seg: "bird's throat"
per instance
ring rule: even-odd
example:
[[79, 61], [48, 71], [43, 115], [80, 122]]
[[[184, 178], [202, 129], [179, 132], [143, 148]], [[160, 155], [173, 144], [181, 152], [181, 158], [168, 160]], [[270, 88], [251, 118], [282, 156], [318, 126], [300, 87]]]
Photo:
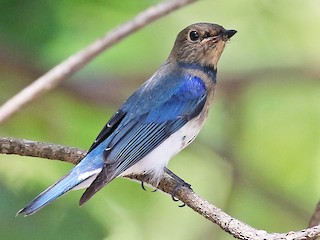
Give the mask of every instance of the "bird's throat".
[[213, 51], [207, 55], [208, 57], [204, 59], [204, 63], [202, 64], [206, 64], [210, 63], [210, 64], [215, 70], [217, 69], [217, 65], [221, 55], [225, 47], [225, 41], [221, 40], [222, 41], [217, 42], [215, 47], [214, 51]]

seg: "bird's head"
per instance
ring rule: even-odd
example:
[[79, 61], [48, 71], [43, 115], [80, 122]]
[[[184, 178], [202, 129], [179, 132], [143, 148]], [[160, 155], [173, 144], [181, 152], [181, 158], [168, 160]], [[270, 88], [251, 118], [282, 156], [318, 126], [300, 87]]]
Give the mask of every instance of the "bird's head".
[[177, 37], [173, 48], [170, 54], [169, 59], [171, 61], [175, 61], [179, 63], [194, 64], [199, 64], [204, 67], [211, 67], [216, 69], [218, 61], [222, 53], [226, 43], [237, 31], [235, 30], [226, 30], [221, 26], [216, 24], [206, 23], [197, 23], [189, 26], [180, 32]]

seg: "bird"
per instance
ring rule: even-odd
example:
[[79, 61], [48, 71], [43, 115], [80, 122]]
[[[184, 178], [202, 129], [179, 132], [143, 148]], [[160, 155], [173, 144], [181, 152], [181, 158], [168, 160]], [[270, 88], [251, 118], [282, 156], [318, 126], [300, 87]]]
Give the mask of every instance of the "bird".
[[201, 129], [208, 114], [209, 108], [212, 102], [216, 84], [217, 64], [227, 42], [238, 31], [234, 30], [228, 30], [217, 24], [200, 22], [191, 25], [182, 30], [177, 36], [173, 47], [167, 59], [153, 75], [145, 82], [126, 100], [105, 125], [89, 149], [87, 155], [67, 174], [55, 183], [46, 189], [35, 198], [25, 207], [18, 211], [17, 215], [31, 215], [71, 190], [86, 189], [79, 201], [80, 206], [86, 202], [103, 187], [117, 177], [121, 177], [131, 174], [151, 174], [150, 183], [158, 184], [167, 166], [170, 159], [193, 141]]

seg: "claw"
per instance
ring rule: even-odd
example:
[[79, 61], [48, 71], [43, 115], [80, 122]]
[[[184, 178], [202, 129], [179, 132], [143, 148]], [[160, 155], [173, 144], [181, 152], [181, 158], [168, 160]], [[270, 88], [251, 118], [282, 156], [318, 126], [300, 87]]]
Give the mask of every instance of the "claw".
[[[145, 187], [144, 183], [142, 180], [141, 185], [142, 189], [145, 191], [147, 191]], [[150, 192], [156, 192], [157, 190], [157, 188], [155, 188], [155, 189]]]
[[[176, 202], [180, 200], [176, 198], [175, 199], [175, 195], [181, 185], [179, 185], [177, 184], [173, 191], [171, 196], [173, 201], [175, 201]], [[179, 207], [183, 207], [187, 204], [183, 203], [180, 205], [177, 206]]]
[[177, 190], [178, 192], [179, 186], [179, 185], [176, 185], [173, 191], [171, 196], [173, 201], [177, 202], [178, 201], [180, 200], [176, 198], [175, 197]]
[[141, 185], [142, 188], [145, 192], [146, 190], [146, 189], [144, 185], [144, 182], [142, 180]]
[[172, 197], [172, 200], [176, 202], [180, 200], [176, 198], [175, 199], [174, 195], [170, 196]]

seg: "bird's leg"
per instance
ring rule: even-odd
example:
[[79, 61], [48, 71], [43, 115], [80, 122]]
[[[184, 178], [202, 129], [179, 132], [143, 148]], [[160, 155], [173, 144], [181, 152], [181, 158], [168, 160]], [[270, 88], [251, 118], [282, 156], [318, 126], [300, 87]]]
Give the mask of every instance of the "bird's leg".
[[[175, 180], [176, 184], [176, 186], [175, 186], [171, 196], [172, 196], [173, 201], [179, 201], [175, 196], [176, 192], [178, 191], [181, 186], [186, 187], [192, 190], [191, 185], [188, 183], [187, 183], [182, 179], [175, 174], [167, 168], [165, 166], [164, 171], [165, 172]], [[183, 207], [186, 205], [184, 204], [180, 205], [179, 206], [179, 207]]]
[[164, 169], [164, 173], [165, 172], [174, 179], [177, 183], [177, 187], [183, 186], [184, 187], [188, 187], [186, 188], [192, 189], [191, 186], [191, 184], [187, 183], [182, 179], [178, 176], [172, 172], [172, 171], [165, 167]]

